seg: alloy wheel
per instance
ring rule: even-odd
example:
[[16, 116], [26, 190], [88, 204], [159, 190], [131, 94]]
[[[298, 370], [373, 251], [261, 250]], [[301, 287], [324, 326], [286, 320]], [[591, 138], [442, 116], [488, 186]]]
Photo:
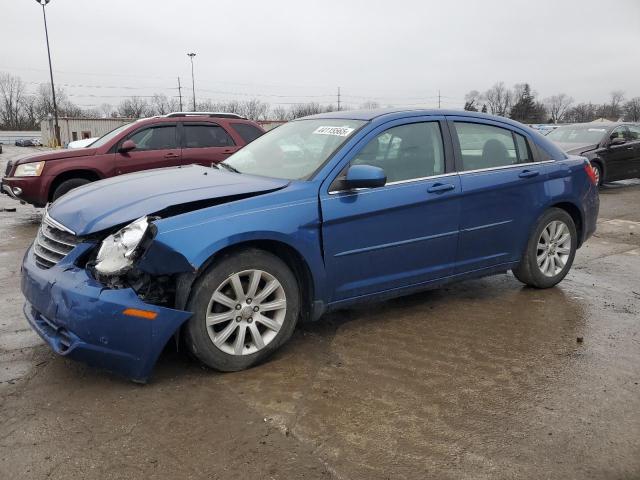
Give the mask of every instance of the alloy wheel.
[[206, 320], [207, 331], [212, 342], [220, 350], [231, 355], [249, 355], [257, 352], [274, 340], [281, 328], [285, 318], [287, 305], [285, 291], [278, 279], [267, 272], [260, 270], [246, 270], [231, 275], [216, 289], [208, 304]]
[[542, 231], [537, 244], [537, 264], [541, 272], [548, 277], [553, 277], [561, 272], [564, 268], [571, 254], [572, 242], [570, 230], [566, 224], [559, 220], [553, 220]]

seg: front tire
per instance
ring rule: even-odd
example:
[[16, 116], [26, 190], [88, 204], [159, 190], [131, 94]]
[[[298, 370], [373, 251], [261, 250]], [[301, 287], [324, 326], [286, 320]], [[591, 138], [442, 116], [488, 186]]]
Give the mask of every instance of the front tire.
[[572, 265], [577, 247], [577, 231], [572, 217], [564, 210], [557, 208], [551, 208], [541, 216], [528, 242], [523, 256], [518, 266], [512, 270], [517, 279], [530, 286], [537, 288], [550, 288], [562, 281], [569, 271]]
[[192, 354], [207, 366], [220, 371], [236, 371], [248, 368], [266, 359], [292, 336], [300, 311], [300, 295], [296, 277], [282, 260], [274, 255], [261, 250], [249, 249], [226, 256], [211, 266], [194, 286], [188, 307], [193, 314], [185, 329], [186, 344]]
[[88, 179], [82, 178], [71, 178], [73, 179], [66, 180], [56, 187], [53, 194], [52, 199], [54, 201], [61, 197], [70, 191], [81, 186], [82, 186], [92, 182]]

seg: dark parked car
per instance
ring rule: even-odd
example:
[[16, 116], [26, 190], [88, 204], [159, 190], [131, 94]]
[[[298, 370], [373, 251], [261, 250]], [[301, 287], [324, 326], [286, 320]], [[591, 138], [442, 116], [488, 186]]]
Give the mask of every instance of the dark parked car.
[[1, 188], [3, 192], [19, 200], [41, 207], [63, 195], [73, 189], [94, 181], [127, 173], [157, 168], [193, 164], [209, 165], [221, 162], [240, 148], [264, 133], [263, 129], [256, 123], [234, 114], [218, 113], [174, 113], [164, 116], [144, 119], [118, 127], [92, 143], [89, 148], [75, 149], [64, 149], [30, 156], [7, 165]]
[[37, 139], [20, 139], [15, 141], [15, 146], [27, 147], [30, 146], [41, 146], [41, 142]]
[[38, 236], [23, 259], [21, 288], [27, 300], [24, 311], [31, 325], [57, 353], [117, 371], [141, 382], [147, 379], [160, 352], [175, 334], [207, 366], [226, 371], [240, 370], [260, 362], [290, 339], [298, 320], [317, 320], [328, 310], [401, 295], [451, 282], [513, 270], [518, 280], [537, 288], [550, 288], [562, 280], [570, 269], [576, 252], [595, 230], [599, 201], [593, 170], [583, 157], [569, 156], [526, 126], [504, 118], [463, 111], [383, 110], [329, 113], [296, 120], [272, 130], [214, 168], [195, 166], [119, 176], [79, 188], [54, 202], [46, 212]]
[[599, 185], [605, 182], [634, 178], [640, 178], [640, 125], [629, 123], [587, 123], [561, 126], [549, 133], [547, 137], [568, 153], [587, 157], [592, 165]]

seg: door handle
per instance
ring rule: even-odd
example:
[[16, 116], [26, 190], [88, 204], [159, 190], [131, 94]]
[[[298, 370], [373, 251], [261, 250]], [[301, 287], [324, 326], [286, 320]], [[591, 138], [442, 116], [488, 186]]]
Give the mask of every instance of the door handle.
[[172, 153], [168, 153], [164, 155], [164, 158], [169, 159], [175, 158], [179, 158], [179, 155], [177, 154]]
[[235, 152], [233, 151], [235, 150], [229, 149], [222, 151], [222, 154], [229, 155]]
[[428, 194], [429, 193], [439, 193], [449, 191], [455, 189], [455, 185], [451, 184], [436, 183], [427, 189]]
[[539, 175], [539, 172], [534, 170], [523, 170], [519, 175], [520, 178], [531, 178]]

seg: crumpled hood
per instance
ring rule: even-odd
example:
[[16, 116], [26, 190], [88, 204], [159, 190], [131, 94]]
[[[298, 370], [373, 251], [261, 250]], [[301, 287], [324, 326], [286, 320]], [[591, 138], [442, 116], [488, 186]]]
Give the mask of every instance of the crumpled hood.
[[70, 158], [86, 156], [91, 156], [95, 154], [97, 150], [96, 148], [85, 148], [81, 149], [64, 149], [38, 153], [21, 158], [15, 161], [15, 165], [42, 161], [61, 160], [66, 158]]
[[229, 172], [196, 165], [189, 166], [159, 169], [124, 175], [92, 183], [71, 191], [56, 201], [48, 210], [50, 217], [81, 236], [101, 231], [174, 206], [209, 200], [268, 192], [288, 186], [289, 180], [267, 178]]
[[568, 154], [579, 155], [583, 153], [594, 149], [598, 147], [598, 144], [594, 144], [584, 143], [585, 144], [567, 143], [555, 142], [558, 147]]

